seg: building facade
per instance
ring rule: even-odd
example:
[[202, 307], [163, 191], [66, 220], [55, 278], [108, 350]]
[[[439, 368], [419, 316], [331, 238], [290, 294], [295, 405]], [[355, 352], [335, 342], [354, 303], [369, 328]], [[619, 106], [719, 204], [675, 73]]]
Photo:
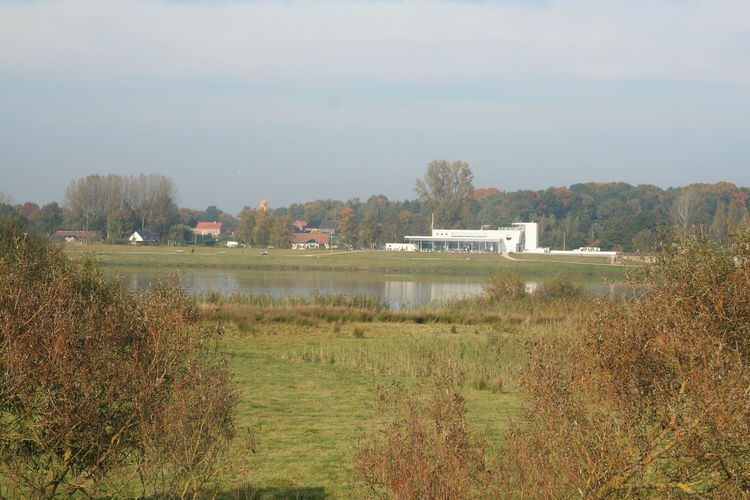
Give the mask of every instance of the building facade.
[[471, 230], [447, 229], [433, 229], [431, 236], [405, 236], [405, 241], [414, 245], [416, 251], [457, 252], [502, 253], [539, 252], [544, 251], [538, 247], [538, 223], [520, 222], [507, 227], [490, 230], [486, 229]]

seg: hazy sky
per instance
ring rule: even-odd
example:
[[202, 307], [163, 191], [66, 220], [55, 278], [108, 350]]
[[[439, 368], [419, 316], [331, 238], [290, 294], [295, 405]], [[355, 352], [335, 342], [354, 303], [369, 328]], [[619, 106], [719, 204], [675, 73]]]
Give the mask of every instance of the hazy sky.
[[394, 199], [414, 198], [413, 186], [432, 159], [464, 160], [474, 169], [476, 186], [507, 190], [536, 189], [589, 181], [621, 181], [669, 186], [721, 181], [750, 186], [750, 0], [351, 1], [333, 0], [240, 1], [86, 0], [0, 1], [0, 190], [17, 201], [62, 201], [69, 181], [91, 174], [163, 173], [177, 181], [180, 205], [200, 209], [212, 204], [233, 213], [266, 197], [274, 207], [321, 198], [344, 199], [382, 194]]

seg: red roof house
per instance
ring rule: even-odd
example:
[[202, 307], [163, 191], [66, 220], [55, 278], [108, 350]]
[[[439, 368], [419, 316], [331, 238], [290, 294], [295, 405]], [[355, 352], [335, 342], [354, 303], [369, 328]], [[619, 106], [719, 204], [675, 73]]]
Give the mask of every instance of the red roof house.
[[218, 238], [222, 232], [223, 223], [219, 222], [198, 222], [195, 228], [193, 228], [193, 233], [199, 235], [211, 235]]
[[291, 235], [292, 249], [312, 249], [329, 246], [330, 234], [318, 233], [294, 233]]

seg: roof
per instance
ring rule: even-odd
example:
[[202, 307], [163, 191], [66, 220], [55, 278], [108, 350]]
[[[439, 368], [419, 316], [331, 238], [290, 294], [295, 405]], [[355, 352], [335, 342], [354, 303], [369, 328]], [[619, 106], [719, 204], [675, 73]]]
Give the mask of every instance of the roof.
[[84, 238], [91, 234], [90, 232], [86, 231], [64, 231], [60, 230], [62, 231], [57, 231], [52, 235], [54, 236], [67, 237], [80, 237]]
[[223, 223], [219, 222], [198, 222], [195, 229], [217, 230], [221, 230], [222, 228]]
[[315, 242], [319, 244], [327, 244], [329, 240], [330, 235], [322, 233], [293, 233], [292, 236], [292, 243], [299, 244], [306, 243]]
[[327, 231], [325, 230], [333, 231], [337, 228], [338, 221], [334, 220], [322, 220], [319, 226], [319, 230], [322, 231]]
[[143, 229], [145, 230], [138, 230], [134, 232], [134, 234], [138, 234], [144, 241], [156, 241], [158, 240], [158, 236], [153, 232], [149, 230]]
[[61, 231], [57, 231], [49, 237], [54, 241], [64, 241], [68, 239], [84, 240], [91, 241], [98, 239], [98, 235], [94, 232], [90, 231]]

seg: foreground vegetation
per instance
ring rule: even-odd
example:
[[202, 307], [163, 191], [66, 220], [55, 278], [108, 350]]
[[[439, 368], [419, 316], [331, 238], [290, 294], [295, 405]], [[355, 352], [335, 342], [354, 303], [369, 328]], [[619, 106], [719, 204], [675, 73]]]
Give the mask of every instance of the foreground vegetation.
[[232, 415], [236, 400], [224, 359], [214, 347], [217, 329], [197, 322], [193, 300], [175, 285], [157, 284], [143, 295], [135, 295], [115, 281], [106, 280], [94, 262], [67, 260], [60, 251], [15, 222], [0, 222], [0, 460], [0, 497], [49, 499], [58, 496], [133, 493], [193, 497], [203, 493], [217, 474], [222, 453], [233, 434]]

